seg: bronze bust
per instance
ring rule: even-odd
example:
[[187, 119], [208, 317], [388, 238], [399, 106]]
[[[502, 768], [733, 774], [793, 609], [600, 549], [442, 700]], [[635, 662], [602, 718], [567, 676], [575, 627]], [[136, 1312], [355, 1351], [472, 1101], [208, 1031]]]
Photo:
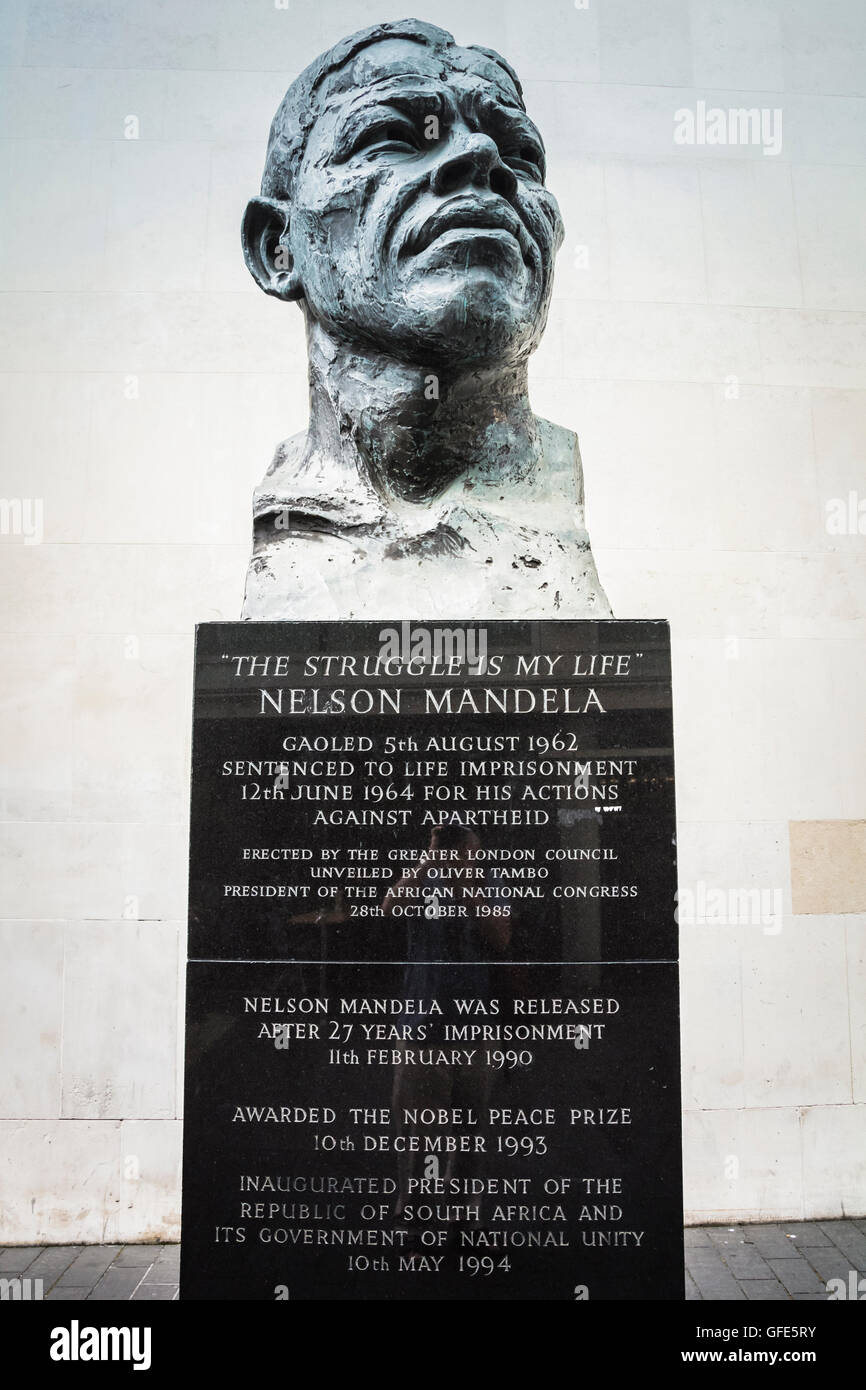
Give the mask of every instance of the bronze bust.
[[555, 254], [564, 238], [560, 211], [546, 185], [543, 139], [527, 115], [518, 78], [504, 59], [486, 48], [458, 46], [449, 33], [420, 21], [378, 24], [345, 39], [309, 66], [291, 85], [273, 121], [260, 196], [250, 200], [243, 222], [243, 253], [256, 282], [271, 296], [299, 302], [305, 318], [310, 370], [309, 429], [281, 443], [254, 501], [254, 543], [243, 616], [252, 619], [321, 618], [610, 617], [584, 526], [582, 468], [575, 434], [533, 415], [528, 396], [527, 363], [546, 328]]

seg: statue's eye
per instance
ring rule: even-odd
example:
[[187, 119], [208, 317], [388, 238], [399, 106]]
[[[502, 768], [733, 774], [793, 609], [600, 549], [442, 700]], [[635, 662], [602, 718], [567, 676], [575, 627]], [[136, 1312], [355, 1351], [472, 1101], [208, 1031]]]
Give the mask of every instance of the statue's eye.
[[503, 161], [518, 172], [543, 184], [545, 172], [544, 154], [535, 144], [524, 143], [517, 147], [505, 150], [502, 154]]
[[352, 154], [407, 153], [416, 153], [419, 148], [419, 141], [413, 126], [407, 121], [391, 120], [370, 127], [362, 132], [353, 143]]

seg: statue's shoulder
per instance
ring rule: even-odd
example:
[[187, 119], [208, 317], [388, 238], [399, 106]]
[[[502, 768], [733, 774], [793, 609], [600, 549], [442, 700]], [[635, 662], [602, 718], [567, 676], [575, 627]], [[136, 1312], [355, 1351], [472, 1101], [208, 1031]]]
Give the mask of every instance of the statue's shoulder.
[[308, 432], [303, 430], [279, 442], [276, 447], [272, 460], [256, 493], [280, 491], [284, 480], [296, 475], [302, 458]]
[[576, 503], [582, 506], [584, 493], [582, 465], [577, 434], [572, 430], [541, 417], [535, 416], [545, 468], [553, 480], [565, 490], [574, 487]]
[[302, 431], [278, 443], [274, 456], [262, 482], [254, 491], [253, 511], [255, 523], [265, 522], [276, 513], [291, 511], [296, 524], [303, 518], [315, 528], [321, 523], [348, 526], [374, 525], [382, 518], [382, 507], [369, 481], [347, 470], [341, 458], [317, 453], [307, 454], [308, 432]]

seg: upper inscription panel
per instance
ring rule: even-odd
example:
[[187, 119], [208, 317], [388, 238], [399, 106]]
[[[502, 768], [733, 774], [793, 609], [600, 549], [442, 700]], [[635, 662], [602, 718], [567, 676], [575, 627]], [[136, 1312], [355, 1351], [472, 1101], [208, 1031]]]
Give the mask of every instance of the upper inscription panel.
[[405, 961], [422, 993], [426, 964], [656, 961], [677, 959], [675, 824], [669, 638], [665, 622], [550, 621], [431, 626], [360, 622], [208, 624], [198, 626], [193, 751], [189, 953], [192, 959], [330, 962]]

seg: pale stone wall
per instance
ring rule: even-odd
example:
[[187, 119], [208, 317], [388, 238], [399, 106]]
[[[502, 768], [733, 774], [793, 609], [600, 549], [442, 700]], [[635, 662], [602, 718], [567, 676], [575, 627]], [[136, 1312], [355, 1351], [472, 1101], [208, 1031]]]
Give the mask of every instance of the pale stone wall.
[[[866, 535], [827, 531], [827, 502], [865, 496], [866, 288], [866, 8], [855, 0], [547, 0], [477, 3], [431, 0], [421, 16], [504, 52], [516, 65], [550, 150], [550, 180], [567, 220], [550, 328], [532, 369], [535, 410], [581, 433], [589, 522], [602, 579], [618, 616], [670, 617], [675, 645], [675, 719], [682, 888], [729, 920], [683, 925], [686, 1204], [692, 1220], [827, 1216], [866, 1211], [866, 892], [864, 888]], [[11, 510], [1, 536], [3, 741], [0, 1134], [3, 1241], [122, 1240], [178, 1234], [181, 1004], [192, 635], [194, 621], [238, 616], [248, 551], [250, 496], [278, 440], [306, 422], [301, 316], [258, 293], [241, 263], [238, 232], [243, 202], [257, 187], [270, 117], [291, 75], [331, 41], [394, 10], [375, 0], [176, 0], [8, 1], [0, 34], [0, 130], [7, 207], [0, 257], [5, 315], [2, 342], [3, 498], [42, 499], [44, 542], [26, 545]], [[675, 112], [698, 105], [782, 110], [782, 151], [674, 143]]]

